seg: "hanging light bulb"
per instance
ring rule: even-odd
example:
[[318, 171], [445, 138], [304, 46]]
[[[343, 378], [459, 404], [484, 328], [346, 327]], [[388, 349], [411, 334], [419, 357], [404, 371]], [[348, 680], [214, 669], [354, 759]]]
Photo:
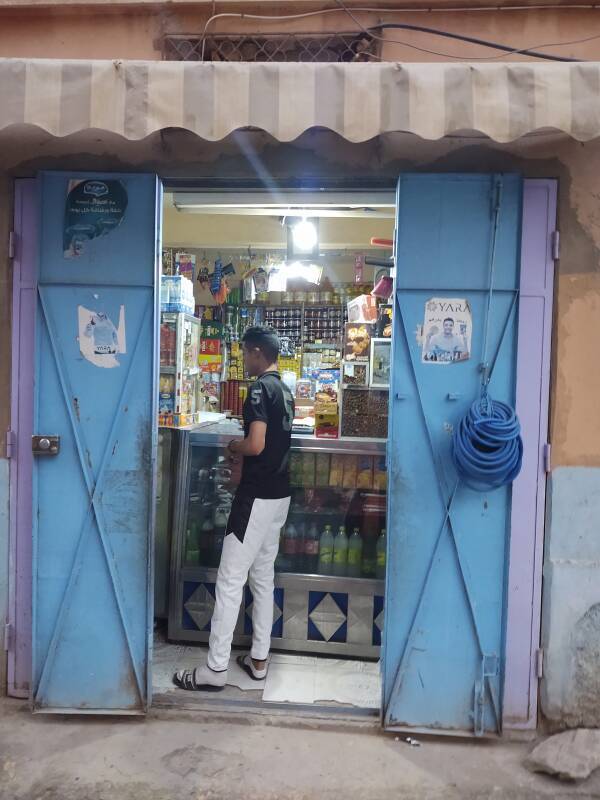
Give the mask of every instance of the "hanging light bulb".
[[314, 223], [304, 218], [293, 227], [293, 240], [295, 249], [300, 252], [312, 252], [316, 247], [318, 240], [318, 236], [317, 229]]

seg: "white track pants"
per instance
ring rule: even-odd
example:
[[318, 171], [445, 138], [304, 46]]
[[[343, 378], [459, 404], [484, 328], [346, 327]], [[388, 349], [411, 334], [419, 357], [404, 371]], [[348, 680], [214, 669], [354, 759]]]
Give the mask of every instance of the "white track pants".
[[235, 496], [229, 519], [219, 567], [215, 591], [216, 601], [211, 623], [209, 645], [208, 666], [217, 672], [228, 669], [233, 635], [239, 613], [244, 586], [247, 579], [253, 595], [253, 634], [251, 656], [257, 660], [265, 660], [269, 654], [273, 616], [274, 566], [279, 547], [280, 531], [286, 520], [291, 498], [277, 499], [256, 499]]

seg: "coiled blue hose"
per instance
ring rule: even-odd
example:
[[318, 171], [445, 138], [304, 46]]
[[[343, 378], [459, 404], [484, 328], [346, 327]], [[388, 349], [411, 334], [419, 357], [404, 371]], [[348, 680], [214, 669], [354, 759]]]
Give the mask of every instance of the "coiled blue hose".
[[477, 491], [488, 491], [509, 484], [515, 480], [521, 469], [523, 454], [523, 445], [520, 433], [520, 423], [513, 409], [505, 403], [492, 400], [485, 390], [479, 399], [471, 405], [470, 409], [454, 430], [452, 456], [458, 474], [463, 483]]

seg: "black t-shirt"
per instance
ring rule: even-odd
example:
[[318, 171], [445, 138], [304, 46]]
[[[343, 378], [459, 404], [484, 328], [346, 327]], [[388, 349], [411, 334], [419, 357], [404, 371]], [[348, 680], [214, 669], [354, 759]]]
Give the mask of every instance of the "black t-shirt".
[[264, 450], [257, 456], [244, 456], [239, 492], [261, 499], [280, 499], [290, 496], [289, 461], [289, 453], [291, 442], [291, 433], [295, 410], [293, 395], [276, 370], [262, 374], [250, 387], [243, 408], [244, 434], [248, 436], [251, 422], [261, 421], [267, 424]]

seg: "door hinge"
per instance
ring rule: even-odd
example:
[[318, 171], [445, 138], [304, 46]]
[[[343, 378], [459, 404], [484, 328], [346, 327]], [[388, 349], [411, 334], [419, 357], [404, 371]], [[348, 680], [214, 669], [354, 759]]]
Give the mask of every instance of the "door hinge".
[[4, 650], [7, 652], [12, 650], [13, 644], [13, 625], [10, 623], [6, 623], [4, 629]]
[[544, 651], [542, 647], [536, 651], [536, 675], [539, 680], [543, 677], [543, 665]]
[[552, 470], [552, 447], [550, 443], [545, 443], [543, 450], [544, 470], [546, 474], [550, 474]]
[[5, 444], [6, 456], [7, 459], [13, 458], [15, 454], [16, 446], [16, 437], [13, 431], [9, 429], [6, 432]]
[[552, 256], [553, 260], [558, 260], [560, 257], [560, 231], [556, 230], [551, 233], [551, 244]]
[[9, 231], [8, 248], [8, 255], [9, 259], [13, 259], [15, 256], [15, 250], [16, 236], [15, 231]]

